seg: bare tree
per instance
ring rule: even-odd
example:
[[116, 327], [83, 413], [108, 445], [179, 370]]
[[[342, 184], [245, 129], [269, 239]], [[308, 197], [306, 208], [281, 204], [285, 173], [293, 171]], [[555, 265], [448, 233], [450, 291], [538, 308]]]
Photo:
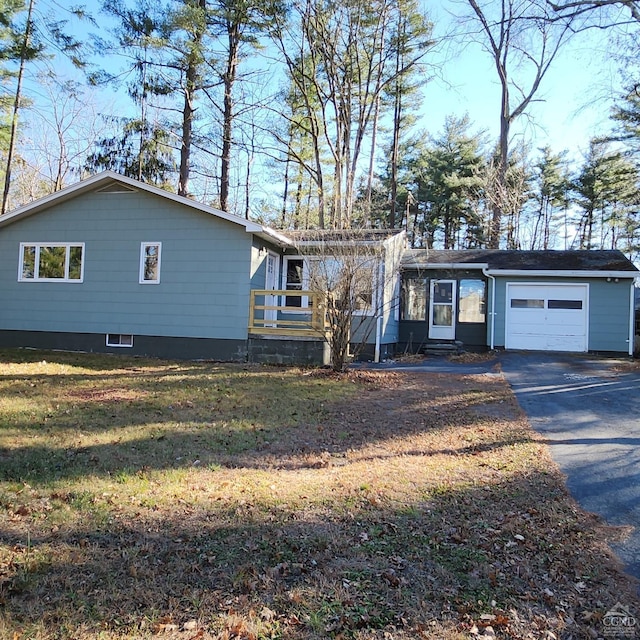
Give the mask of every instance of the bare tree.
[[57, 191], [66, 186], [73, 170], [77, 170], [83, 164], [95, 141], [104, 135], [108, 125], [100, 116], [89, 91], [80, 87], [72, 81], [61, 81], [51, 72], [39, 76], [38, 81], [41, 93], [38, 101], [28, 109], [31, 115], [25, 134], [27, 139], [22, 146], [21, 154], [25, 161], [33, 167], [40, 165], [41, 178], [49, 182], [49, 192]]
[[640, 4], [635, 0], [572, 0], [572, 1], [557, 3], [549, 2], [549, 6], [556, 12], [558, 19], [575, 18], [581, 16], [590, 16], [597, 12], [609, 11], [614, 10], [616, 15], [611, 17], [606, 23], [600, 23], [596, 26], [612, 26], [615, 24], [619, 24], [625, 20], [619, 14], [621, 10], [625, 14], [627, 10], [632, 21], [640, 22]]
[[[495, 168], [496, 190], [505, 196], [508, 188], [507, 176], [509, 160], [511, 127], [514, 122], [525, 113], [535, 99], [543, 80], [563, 45], [571, 35], [571, 19], [554, 22], [549, 19], [551, 8], [544, 0], [468, 0], [472, 12], [472, 22], [477, 27], [472, 34], [491, 57], [500, 83], [501, 97], [499, 112], [499, 133], [498, 152]], [[503, 196], [494, 199], [489, 240], [489, 247], [497, 248], [500, 242], [502, 217], [504, 212]]]
[[363, 229], [328, 231], [303, 231], [292, 234], [298, 252], [304, 257], [308, 275], [304, 284], [307, 289], [316, 293], [324, 300], [328, 329], [324, 336], [327, 341], [331, 357], [331, 367], [337, 371], [342, 371], [350, 360], [360, 355], [367, 346], [375, 332], [377, 345], [383, 317], [390, 308], [397, 303], [397, 270], [404, 234], [389, 237], [388, 232]]
[[[304, 130], [314, 148], [311, 162], [304, 162], [305, 169], [316, 183], [320, 225], [335, 228], [349, 228], [351, 221], [357, 172], [365, 144], [379, 115], [380, 98], [396, 79], [420, 63], [431, 45], [429, 37], [430, 27], [424, 19], [415, 22], [416, 26], [399, 35], [396, 29], [398, 12], [407, 8], [394, 0], [357, 1], [339, 5], [325, 0], [307, 0], [299, 5], [294, 5], [295, 20], [279, 21], [275, 40], [285, 61], [297, 104], [304, 110], [304, 119], [293, 118]], [[325, 220], [325, 207], [330, 204], [329, 220]], [[288, 144], [290, 136], [281, 136], [282, 145]], [[399, 62], [396, 50], [401, 47], [403, 54]]]

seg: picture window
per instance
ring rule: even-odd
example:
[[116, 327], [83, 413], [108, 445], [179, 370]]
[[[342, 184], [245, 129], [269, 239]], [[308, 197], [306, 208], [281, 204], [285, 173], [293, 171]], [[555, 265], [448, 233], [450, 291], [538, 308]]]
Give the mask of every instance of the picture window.
[[72, 282], [83, 282], [84, 244], [80, 243], [20, 243], [19, 272], [18, 277], [19, 281]]

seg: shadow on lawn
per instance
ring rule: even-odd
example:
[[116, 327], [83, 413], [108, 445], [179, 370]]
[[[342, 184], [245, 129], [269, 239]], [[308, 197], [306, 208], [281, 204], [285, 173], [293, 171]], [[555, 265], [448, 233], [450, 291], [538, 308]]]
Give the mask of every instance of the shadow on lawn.
[[[560, 637], [589, 637], [598, 615], [618, 602], [637, 608], [632, 583], [620, 574], [596, 535], [597, 523], [574, 508], [558, 475], [537, 473], [510, 477], [490, 486], [439, 491], [422, 501], [403, 504], [368, 501], [366, 494], [350, 501], [334, 496], [330, 507], [310, 504], [302, 510], [248, 503], [202, 508], [177, 505], [171, 517], [148, 514], [124, 521], [115, 517], [101, 528], [51, 531], [34, 520], [34, 527], [42, 531], [26, 541], [5, 530], [0, 533], [6, 552], [0, 575], [0, 594], [9, 630], [39, 629], [47, 637], [69, 638], [151, 633], [163, 619], [180, 626], [193, 619], [204, 632], [220, 631], [231, 619], [262, 626], [262, 637], [315, 638], [352, 637], [361, 630], [373, 639], [375, 630], [386, 629], [403, 638], [436, 637], [440, 628], [467, 630], [485, 613], [495, 614], [500, 637], [546, 637], [547, 629]], [[585, 610], [596, 612], [590, 619], [580, 616]]]
[[[9, 385], [11, 392], [41, 404], [37, 415], [25, 410], [0, 426], [17, 434], [33, 434], [25, 445], [0, 448], [0, 480], [22, 482], [50, 482], [148, 470], [180, 469], [192, 466], [268, 468], [274, 466], [293, 469], [322, 465], [327, 458], [343, 456], [352, 451], [405, 438], [426, 438], [420, 451], [413, 446], [407, 453], [468, 453], [484, 451], [524, 441], [518, 437], [507, 439], [479, 435], [484, 420], [512, 419], [505, 414], [518, 409], [499, 380], [483, 380], [481, 385], [471, 377], [457, 382], [457, 393], [450, 393], [452, 377], [430, 374], [430, 384], [408, 382], [400, 388], [340, 378], [330, 382], [272, 368], [220, 367], [187, 363], [151, 374], [114, 373], [105, 376], [106, 386], [92, 376], [53, 376], [49, 388], [32, 388], [29, 382]], [[474, 434], [464, 446], [430, 450], [429, 437], [453, 428], [473, 430]]]

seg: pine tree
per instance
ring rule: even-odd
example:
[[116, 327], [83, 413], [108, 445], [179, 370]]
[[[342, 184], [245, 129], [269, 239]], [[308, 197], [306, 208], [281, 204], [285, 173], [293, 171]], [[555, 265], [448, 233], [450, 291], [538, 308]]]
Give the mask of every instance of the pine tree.
[[540, 150], [542, 155], [534, 166], [534, 178], [533, 197], [536, 203], [531, 233], [530, 249], [548, 249], [552, 248], [554, 233], [561, 222], [557, 217], [560, 212], [566, 213], [568, 205], [568, 193], [571, 181], [566, 163], [566, 152], [554, 154], [548, 145]]
[[576, 196], [576, 203], [583, 213], [578, 221], [579, 247], [585, 249], [602, 248], [631, 250], [636, 241], [638, 226], [636, 209], [640, 201], [638, 186], [639, 177], [637, 168], [618, 151], [611, 151], [606, 142], [592, 140], [585, 161], [573, 186]]

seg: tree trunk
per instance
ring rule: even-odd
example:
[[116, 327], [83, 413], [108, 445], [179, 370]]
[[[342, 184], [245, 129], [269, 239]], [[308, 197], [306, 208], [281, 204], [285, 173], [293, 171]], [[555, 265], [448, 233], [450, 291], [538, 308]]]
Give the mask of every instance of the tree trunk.
[[[188, 197], [188, 187], [190, 171], [190, 163], [193, 122], [195, 110], [195, 96], [198, 89], [198, 62], [196, 57], [202, 41], [205, 27], [195, 33], [194, 46], [195, 52], [190, 55], [186, 73], [185, 97], [183, 111], [182, 136], [180, 154], [180, 164], [178, 190], [178, 195]], [[206, 13], [206, 0], [199, 0], [198, 7]]]
[[375, 161], [375, 156], [379, 118], [380, 104], [380, 95], [376, 99], [374, 115], [372, 126], [372, 130], [371, 147], [367, 179], [367, 183], [365, 201], [365, 209], [364, 213], [363, 226], [367, 228], [372, 226], [371, 214], [372, 212], [372, 195]]
[[220, 189], [220, 208], [224, 211], [228, 211], [228, 204], [230, 188], [230, 175], [233, 117], [233, 88], [237, 73], [239, 37], [239, 26], [236, 22], [228, 24], [228, 42], [229, 46], [227, 64], [224, 76], [223, 123]]
[[16, 89], [11, 120], [10, 134], [6, 165], [4, 187], [2, 201], [0, 211], [0, 215], [5, 214], [8, 206], [9, 193], [11, 178], [11, 172], [17, 136], [18, 114], [22, 95], [21, 94], [24, 71], [27, 59], [27, 52], [29, 45], [31, 35], [34, 0], [30, 0], [28, 10], [24, 36], [21, 48], [20, 63], [18, 72]]

